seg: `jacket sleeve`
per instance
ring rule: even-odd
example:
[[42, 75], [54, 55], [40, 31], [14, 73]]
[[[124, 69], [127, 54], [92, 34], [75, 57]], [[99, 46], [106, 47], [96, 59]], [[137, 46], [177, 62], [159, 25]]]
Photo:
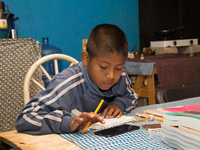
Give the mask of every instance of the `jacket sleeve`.
[[110, 105], [112, 103], [117, 105], [121, 108], [122, 112], [127, 112], [134, 108], [135, 108], [136, 105], [138, 101], [139, 96], [138, 98], [138, 96], [132, 88], [131, 86], [131, 82], [128, 76], [125, 71], [123, 71], [120, 80], [119, 78], [118, 85], [117, 96], [111, 103], [110, 101]]
[[[71, 117], [71, 106], [72, 100], [71, 100], [69, 92], [65, 91], [68, 88], [62, 88], [62, 86], [59, 87], [60, 79], [51, 79], [53, 80], [50, 84], [46, 90], [42, 91], [35, 96], [23, 109], [21, 113], [19, 115], [15, 123], [16, 128], [18, 132], [33, 134], [41, 134], [62, 133], [69, 133], [71, 132], [70, 128], [70, 124], [73, 119], [73, 117]], [[71, 83], [68, 84], [71, 85]]]

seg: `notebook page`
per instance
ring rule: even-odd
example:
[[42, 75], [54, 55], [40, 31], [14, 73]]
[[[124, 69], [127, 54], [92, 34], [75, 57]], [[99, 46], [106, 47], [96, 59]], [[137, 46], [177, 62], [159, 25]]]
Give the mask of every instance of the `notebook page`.
[[135, 117], [131, 116], [125, 116], [123, 115], [119, 118], [114, 118], [104, 119], [106, 123], [105, 124], [101, 124], [100, 122], [93, 124], [88, 128], [92, 129], [97, 129], [113, 126], [118, 125], [129, 122], [135, 120]]

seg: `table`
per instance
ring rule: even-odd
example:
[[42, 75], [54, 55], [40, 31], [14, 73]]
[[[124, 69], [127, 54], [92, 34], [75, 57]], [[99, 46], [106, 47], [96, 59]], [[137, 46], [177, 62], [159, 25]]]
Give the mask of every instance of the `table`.
[[[0, 133], [0, 141], [12, 147], [16, 150], [37, 150], [56, 150], [67, 149], [80, 150], [81, 148], [71, 142], [66, 140], [60, 136], [56, 134], [42, 135], [37, 136], [27, 134], [19, 133], [15, 130], [11, 130], [13, 131], [9, 131]], [[1, 146], [0, 148], [1, 150]]]
[[147, 63], [153, 62], [155, 63], [154, 68], [151, 75], [146, 75], [147, 77], [147, 82], [148, 86], [147, 89], [143, 88], [142, 85], [143, 81], [145, 77], [145, 74], [137, 74], [136, 72], [137, 77], [136, 82], [133, 88], [137, 94], [141, 97], [145, 97], [148, 98], [149, 104], [149, 105], [157, 103], [155, 101], [155, 86], [154, 75], [157, 74], [161, 87], [168, 87], [172, 86], [181, 85], [200, 82], [200, 53], [195, 53], [195, 57], [190, 57], [186, 54], [174, 53], [175, 54], [169, 53], [166, 54], [164, 54], [149, 56], [145, 56], [143, 60], [139, 59], [141, 58], [128, 59], [129, 62], [136, 63]]
[[[148, 104], [151, 105], [156, 104], [155, 97], [155, 82], [154, 75], [157, 74], [156, 65], [154, 65], [152, 72], [152, 74], [150, 75], [138, 75], [137, 78], [136, 82], [135, 83], [133, 87], [132, 85], [132, 87], [136, 93], [137, 93], [139, 97], [143, 97], [148, 98]], [[144, 79], [145, 81], [145, 76], [146, 76], [147, 80], [147, 87], [143, 87]]]
[[[136, 149], [174, 149], [170, 147], [163, 142], [160, 135], [160, 131], [149, 132], [141, 128], [138, 130], [127, 133], [111, 138], [106, 138], [93, 135], [93, 131], [88, 131], [84, 134], [80, 133], [67, 134], [63, 134], [57, 135], [58, 134], [43, 135], [35, 136], [26, 134], [18, 133], [15, 131], [11, 131], [0, 133], [0, 141], [4, 142], [17, 149], [30, 149], [28, 150], [35, 149], [71, 149], [75, 150], [84, 149], [104, 149], [102, 150], [109, 149], [131, 149], [129, 150]], [[128, 115], [135, 116], [138, 120], [138, 118], [135, 114], [144, 110], [149, 109], [154, 109], [159, 107], [162, 108], [178, 106], [184, 106], [193, 104], [196, 105], [200, 105], [200, 97], [192, 98], [178, 101], [146, 106], [137, 108], [132, 110]], [[142, 122], [134, 123], [130, 123], [128, 124], [138, 125], [140, 126], [144, 124], [154, 123], [158, 123], [156, 120], [151, 122], [147, 120]]]

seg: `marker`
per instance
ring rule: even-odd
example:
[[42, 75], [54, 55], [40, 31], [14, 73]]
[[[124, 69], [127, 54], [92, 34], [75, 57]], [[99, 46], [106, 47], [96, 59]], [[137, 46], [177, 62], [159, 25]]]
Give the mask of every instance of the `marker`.
[[[104, 101], [103, 98], [97, 107], [94, 113], [97, 114], [97, 113]], [[90, 124], [91, 124], [92, 120], [90, 120], [85, 127], [83, 131], [83, 133], [86, 131]]]

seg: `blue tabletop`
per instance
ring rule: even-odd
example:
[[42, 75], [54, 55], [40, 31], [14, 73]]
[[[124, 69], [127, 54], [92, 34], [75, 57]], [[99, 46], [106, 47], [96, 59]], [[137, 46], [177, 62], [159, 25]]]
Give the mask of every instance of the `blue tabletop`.
[[128, 75], [151, 75], [153, 70], [153, 67], [155, 63], [153, 62], [138, 62], [126, 61], [124, 66], [124, 70], [126, 71]]

